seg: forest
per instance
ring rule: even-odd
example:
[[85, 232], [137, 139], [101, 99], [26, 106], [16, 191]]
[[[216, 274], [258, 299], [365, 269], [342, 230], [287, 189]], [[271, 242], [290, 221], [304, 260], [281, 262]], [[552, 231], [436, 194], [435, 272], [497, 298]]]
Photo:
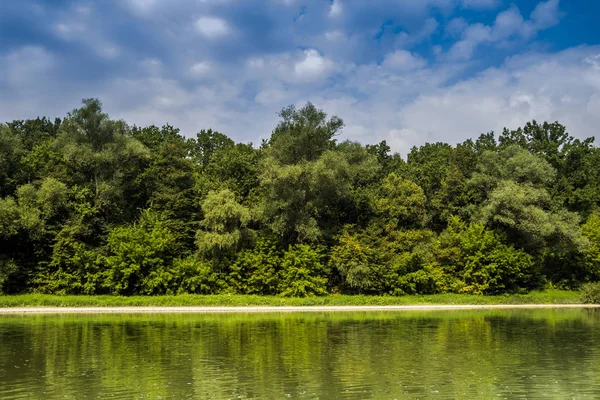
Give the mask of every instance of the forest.
[[191, 293], [204, 294], [220, 293], [301, 296], [336, 294], [402, 295], [407, 294], [462, 293], [487, 295], [524, 292], [544, 288], [578, 288], [582, 283], [600, 281], [600, 151], [592, 138], [575, 140], [559, 122], [529, 122], [520, 129], [485, 133], [459, 144], [431, 143], [412, 148], [405, 158], [391, 150], [385, 141], [373, 145], [339, 140], [344, 122], [308, 103], [301, 108], [285, 107], [269, 138], [259, 145], [236, 143], [224, 134], [208, 129], [188, 139], [171, 125], [141, 127], [108, 117], [98, 99], [85, 99], [81, 106], [60, 119], [41, 118], [0, 123], [0, 293], [155, 295]]

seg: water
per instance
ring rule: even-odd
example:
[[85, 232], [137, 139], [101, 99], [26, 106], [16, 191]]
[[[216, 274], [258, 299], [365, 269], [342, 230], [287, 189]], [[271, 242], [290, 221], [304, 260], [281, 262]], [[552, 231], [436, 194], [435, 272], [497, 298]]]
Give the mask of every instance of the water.
[[571, 310], [519, 310], [416, 312], [314, 313], [291, 314], [115, 315], [0, 316], [0, 399], [84, 398], [168, 399], [369, 399], [600, 399], [600, 310], [575, 309]]

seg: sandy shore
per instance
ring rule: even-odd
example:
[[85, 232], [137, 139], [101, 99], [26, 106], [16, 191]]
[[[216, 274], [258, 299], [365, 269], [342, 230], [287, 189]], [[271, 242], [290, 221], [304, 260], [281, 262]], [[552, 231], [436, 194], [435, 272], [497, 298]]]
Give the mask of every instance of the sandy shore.
[[0, 314], [88, 314], [143, 313], [254, 313], [309, 312], [337, 312], [360, 311], [407, 311], [464, 310], [511, 309], [590, 308], [600, 308], [600, 305], [582, 304], [518, 304], [514, 305], [507, 304], [503, 305], [411, 305], [389, 306], [261, 306], [229, 307], [211, 306], [195, 307], [179, 307], [175, 306], [171, 307], [22, 307], [0, 308]]

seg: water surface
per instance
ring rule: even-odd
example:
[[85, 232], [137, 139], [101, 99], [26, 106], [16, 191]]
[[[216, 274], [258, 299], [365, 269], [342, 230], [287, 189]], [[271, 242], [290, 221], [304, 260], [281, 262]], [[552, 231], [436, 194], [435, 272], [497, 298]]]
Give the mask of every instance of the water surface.
[[600, 309], [545, 309], [541, 310], [507, 310], [321, 313], [110, 315], [56, 315], [0, 316], [0, 399], [56, 398], [196, 399], [369, 399], [539, 399], [600, 399]]

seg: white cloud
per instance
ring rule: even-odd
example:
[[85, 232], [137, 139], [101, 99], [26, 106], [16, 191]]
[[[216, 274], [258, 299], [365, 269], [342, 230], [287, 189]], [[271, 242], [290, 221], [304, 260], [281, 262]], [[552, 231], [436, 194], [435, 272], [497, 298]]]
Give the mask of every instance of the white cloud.
[[341, 1], [342, 0], [333, 0], [333, 1], [330, 7], [329, 14], [330, 17], [337, 17], [341, 15], [343, 11], [343, 7]]
[[[286, 53], [270, 58], [254, 59], [242, 68], [223, 72], [229, 74], [223, 79], [210, 80], [194, 85], [165, 77], [159, 68], [154, 75], [130, 79], [114, 78], [89, 84], [75, 86], [49, 79], [59, 60], [41, 48], [26, 48], [0, 59], [0, 84], [9, 88], [0, 94], [0, 120], [6, 120], [44, 115], [60, 116], [78, 104], [81, 98], [95, 96], [101, 98], [112, 117], [140, 125], [169, 123], [182, 129], [183, 134], [192, 135], [202, 128], [214, 127], [240, 141], [258, 142], [260, 137], [267, 137], [277, 121], [276, 112], [287, 104], [301, 104], [310, 100], [330, 114], [338, 114], [347, 124], [341, 137], [369, 143], [387, 140], [394, 150], [405, 154], [413, 146], [429, 141], [459, 142], [490, 130], [499, 131], [503, 126], [517, 127], [532, 119], [558, 121], [567, 125], [571, 134], [580, 137], [595, 135], [600, 121], [600, 46], [574, 48], [557, 54], [529, 53], [510, 58], [501, 66], [468, 79], [457, 79], [460, 69], [453, 70], [451, 65], [427, 66], [406, 70], [392, 70], [375, 64], [359, 66], [348, 64], [335, 69], [344, 83], [338, 87], [315, 87], [296, 77], [296, 65], [304, 78], [322, 76], [325, 57], [315, 50], [300, 54]], [[391, 53], [405, 62], [417, 57], [408, 52]], [[247, 81], [258, 88], [250, 98], [244, 97]], [[149, 68], [159, 67], [158, 60], [149, 59], [142, 62]]]
[[0, 92], [0, 122], [9, 121], [15, 119], [35, 118], [42, 113], [49, 116], [61, 116], [73, 107], [62, 97], [55, 94], [70, 90], [69, 86], [57, 81], [54, 77], [59, 67], [59, 59], [53, 54], [38, 46], [27, 46], [0, 57], [0, 87], [4, 87]]
[[273, 107], [273, 109], [281, 108], [287, 105], [290, 99], [294, 97], [292, 91], [287, 91], [282, 85], [278, 84], [270, 84], [256, 95], [254, 99], [257, 103], [264, 106]]
[[62, 22], [55, 25], [55, 30], [62, 38], [67, 39], [71, 39], [75, 37], [85, 31], [85, 26], [82, 24], [77, 22], [69, 23]]
[[600, 115], [594, 107], [600, 95], [600, 71], [584, 61], [592, 57], [600, 57], [600, 47], [587, 48], [583, 47], [568, 50], [555, 55], [546, 54], [541, 57], [519, 56], [508, 60], [502, 68], [488, 70], [476, 77], [420, 97], [402, 110], [401, 119], [404, 126], [424, 137], [447, 141], [460, 141], [490, 130], [498, 131], [505, 126], [515, 128], [532, 119], [563, 122], [576, 136], [591, 136], [600, 122]]
[[387, 55], [384, 60], [382, 64], [385, 68], [394, 69], [402, 71], [408, 71], [424, 67], [426, 65], [426, 61], [421, 57], [417, 55], [413, 55], [411, 52], [404, 50], [398, 50], [394, 52]]
[[477, 23], [463, 27], [461, 39], [452, 46], [448, 52], [448, 58], [451, 60], [467, 60], [471, 58], [479, 45], [485, 43], [502, 43], [510, 39], [516, 39], [527, 40], [536, 35], [538, 31], [548, 28], [558, 23], [560, 16], [558, 8], [559, 0], [547, 0], [549, 1], [539, 3], [531, 14], [530, 19], [525, 20], [516, 5], [512, 5], [507, 9], [501, 12], [497, 15], [493, 25], [488, 26], [480, 23]]
[[498, 14], [493, 25], [493, 39], [496, 40], [506, 39], [513, 35], [521, 32], [525, 22], [519, 10], [516, 6], [512, 5], [510, 8]]
[[223, 36], [227, 35], [231, 31], [226, 21], [220, 18], [216, 17], [200, 17], [196, 22], [196, 28], [200, 34], [208, 38], [214, 38]]
[[34, 46], [27, 46], [19, 50], [9, 53], [5, 56], [0, 58], [0, 82], [15, 87], [20, 87], [32, 81], [44, 80], [56, 65], [56, 61], [55, 57], [42, 47]]
[[193, 75], [198, 76], [203, 76], [210, 72], [212, 68], [210, 63], [206, 61], [202, 61], [200, 62], [195, 63], [190, 67], [190, 71]]
[[329, 41], [338, 41], [343, 39], [345, 38], [344, 33], [338, 30], [331, 30], [333, 31], [329, 31], [325, 32], [325, 38]]
[[[189, 137], [202, 128], [218, 129], [237, 140], [258, 142], [259, 138], [268, 136], [278, 119], [277, 111], [287, 104], [301, 105], [309, 100], [330, 114], [338, 114], [347, 123], [341, 137], [369, 143], [387, 140], [394, 150], [405, 153], [413, 146], [429, 141], [458, 142], [490, 130], [519, 126], [531, 119], [562, 121], [576, 137], [595, 135], [600, 121], [600, 47], [575, 48], [556, 54], [531, 52], [508, 58], [503, 64], [473, 76], [478, 60], [470, 61], [480, 45], [501, 46], [514, 43], [523, 44], [540, 30], [557, 22], [560, 17], [558, 0], [541, 2], [530, 15], [523, 15], [515, 6], [502, 9], [491, 24], [471, 23], [457, 18], [444, 27], [445, 37], [460, 38], [447, 54], [438, 46], [431, 47], [429, 53], [419, 47], [419, 54], [440, 56], [430, 63], [417, 54], [413, 46], [430, 38], [440, 28], [433, 14], [451, 18], [459, 0], [401, 1], [410, 18], [420, 18], [412, 30], [384, 38], [374, 47], [370, 29], [353, 26], [360, 21], [352, 15], [354, 3], [344, 0], [341, 18], [329, 19], [326, 14], [335, 3], [321, 1], [317, 13], [308, 6], [306, 24], [318, 18], [319, 27], [290, 27], [291, 33], [278, 29], [277, 39], [262, 47], [262, 35], [247, 34], [249, 51], [234, 47], [232, 37], [245, 40], [244, 27], [209, 13], [224, 9], [210, 5], [234, 0], [189, 0], [174, 3], [163, 0], [127, 0], [140, 16], [157, 17], [152, 27], [159, 49], [153, 55], [150, 47], [126, 51], [126, 42], [112, 43], [113, 34], [101, 26], [103, 14], [86, 11], [70, 7], [55, 20], [48, 18], [48, 31], [67, 46], [76, 44], [115, 59], [114, 66], [92, 81], [70, 79], [66, 73], [72, 61], [41, 47], [25, 47], [0, 58], [0, 121], [40, 115], [61, 116], [79, 104], [81, 98], [99, 97], [113, 118], [122, 118], [137, 125], [171, 123]], [[298, 0], [271, 0], [270, 4], [290, 20], [301, 7]], [[178, 17], [183, 3], [197, 6], [188, 18], [172, 22], [171, 15]], [[462, 4], [471, 7], [492, 7], [493, 2], [464, 0]], [[209, 40], [197, 40], [200, 35], [209, 38], [229, 37], [222, 47]], [[183, 22], [179, 36], [162, 33]], [[289, 2], [289, 8], [274, 3]]]
[[159, 75], [162, 73], [163, 69], [163, 65], [161, 61], [159, 59], [155, 58], [148, 58], [143, 60], [142, 60], [140, 64], [142, 69], [143, 70], [149, 75], [155, 75], [153, 76]]
[[146, 12], [152, 9], [159, 1], [160, 0], [127, 0], [127, 3], [133, 8], [140, 11], [145, 12]]
[[450, 49], [448, 53], [449, 60], [467, 60], [471, 58], [477, 46], [480, 44], [491, 40], [492, 36], [492, 29], [488, 26], [480, 23], [476, 23], [468, 26], [463, 32], [462, 39], [454, 44]]
[[172, 3], [171, 1], [167, 0], [120, 0], [119, 4], [137, 16], [142, 17], [151, 17], [156, 13], [159, 8]]
[[307, 49], [307, 50], [295, 52], [286, 52], [265, 57], [255, 57], [248, 60], [246, 64], [249, 79], [260, 80], [266, 80], [277, 79], [282, 82], [293, 84], [301, 84], [316, 83], [327, 77], [334, 69], [334, 63], [315, 49]]
[[105, 32], [95, 23], [94, 10], [91, 6], [84, 6], [80, 5], [73, 7], [66, 12], [61, 20], [53, 25], [53, 32], [61, 39], [67, 42], [77, 42], [81, 43], [101, 57], [107, 59], [115, 59], [120, 56], [121, 50], [117, 44], [107, 38]]
[[539, 3], [536, 7], [532, 12], [530, 17], [538, 29], [545, 29], [553, 26], [559, 23], [562, 14], [559, 10], [559, 0], [550, 0], [543, 2]]
[[298, 62], [294, 66], [294, 73], [296, 77], [303, 81], [312, 81], [323, 78], [330, 72], [333, 66], [332, 62], [321, 55], [317, 50], [312, 49], [304, 50], [304, 59]]

